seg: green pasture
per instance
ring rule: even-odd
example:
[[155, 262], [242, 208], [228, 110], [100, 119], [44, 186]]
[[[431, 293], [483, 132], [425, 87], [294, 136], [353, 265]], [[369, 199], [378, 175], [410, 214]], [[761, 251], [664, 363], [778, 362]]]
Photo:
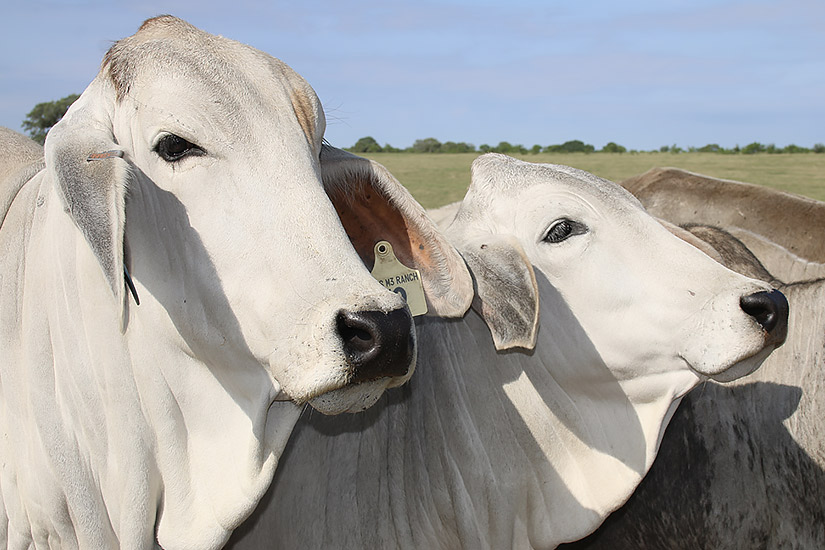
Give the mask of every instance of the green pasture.
[[[712, 153], [626, 153], [622, 154], [604, 153], [570, 153], [564, 154], [543, 153], [534, 155], [519, 155], [522, 159], [532, 162], [543, 162], [567, 165], [582, 169], [616, 182], [644, 172], [653, 167], [675, 167], [719, 178], [730, 179], [763, 185], [825, 201], [825, 154], [779, 154], [731, 155]], [[371, 153], [362, 155], [378, 161], [389, 169], [425, 207], [432, 208], [462, 199], [470, 179], [470, 165], [479, 154], [455, 154]]]

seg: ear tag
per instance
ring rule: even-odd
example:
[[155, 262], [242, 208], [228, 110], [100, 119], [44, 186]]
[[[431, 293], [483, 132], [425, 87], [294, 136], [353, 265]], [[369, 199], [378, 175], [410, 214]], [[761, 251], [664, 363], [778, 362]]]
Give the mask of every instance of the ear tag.
[[393, 292], [400, 294], [406, 301], [412, 315], [417, 316], [427, 313], [427, 308], [422, 281], [418, 270], [410, 268], [404, 265], [396, 258], [391, 244], [386, 241], [380, 241], [374, 246], [375, 263], [371, 273], [384, 287]]

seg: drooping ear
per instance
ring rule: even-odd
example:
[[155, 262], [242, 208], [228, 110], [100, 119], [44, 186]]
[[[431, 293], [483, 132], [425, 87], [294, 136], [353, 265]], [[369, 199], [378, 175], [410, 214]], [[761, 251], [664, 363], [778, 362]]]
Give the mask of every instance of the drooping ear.
[[115, 141], [109, 111], [114, 105], [114, 91], [103, 85], [98, 79], [89, 86], [61, 120], [49, 131], [45, 144], [45, 156], [47, 170], [63, 202], [65, 209], [84, 236], [98, 261], [119, 304], [124, 304], [124, 264], [125, 198], [130, 166], [123, 157], [124, 153]]
[[355, 249], [368, 267], [374, 265], [374, 246], [378, 241], [385, 240], [391, 243], [399, 260], [406, 265], [420, 271], [428, 307], [428, 314], [446, 317], [460, 317], [469, 309], [473, 294], [472, 280], [463, 259], [436, 226], [421, 206], [387, 169], [378, 163], [326, 145], [322, 147], [320, 158], [322, 175], [325, 188]]
[[508, 235], [488, 235], [470, 237], [458, 237], [453, 240], [469, 266], [475, 282], [476, 292], [472, 307], [484, 320], [491, 331], [496, 349], [503, 350], [519, 347], [532, 350], [536, 343], [539, 315], [539, 296], [537, 283], [532, 265], [516, 238]]

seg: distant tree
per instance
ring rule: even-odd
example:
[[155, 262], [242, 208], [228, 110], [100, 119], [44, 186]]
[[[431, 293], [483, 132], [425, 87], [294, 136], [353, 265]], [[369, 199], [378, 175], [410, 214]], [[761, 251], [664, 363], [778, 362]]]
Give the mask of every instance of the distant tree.
[[439, 152], [446, 153], [468, 153], [475, 152], [476, 150], [474, 145], [463, 142], [457, 143], [450, 141], [448, 141], [442, 144]]
[[56, 123], [62, 119], [70, 105], [79, 98], [79, 94], [72, 94], [59, 100], [48, 102], [39, 103], [27, 114], [21, 126], [33, 140], [43, 144], [48, 132]]
[[524, 146], [520, 144], [514, 145], [510, 143], [502, 140], [499, 144], [492, 148], [493, 151], [504, 154], [527, 154], [528, 150]]
[[609, 142], [602, 148], [601, 152], [608, 153], [624, 153], [628, 150], [624, 147], [614, 142]]
[[813, 152], [819, 154], [825, 153], [825, 144], [821, 143], [818, 143], [813, 146]]
[[492, 151], [504, 154], [510, 154], [516, 152], [516, 148], [510, 143], [502, 140], [499, 144], [493, 147]]
[[483, 144], [479, 146], [479, 152], [483, 153], [487, 153], [492, 151], [492, 147], [488, 144]]
[[491, 147], [490, 150], [497, 153], [502, 153], [506, 155], [526, 155], [528, 151], [524, 145], [514, 145], [508, 141], [499, 141], [495, 147]]
[[764, 152], [766, 151], [766, 146], [758, 142], [753, 142], [744, 147], [741, 151], [744, 154], [752, 154]]
[[373, 137], [367, 136], [359, 139], [349, 150], [355, 153], [372, 153], [381, 152], [384, 150]]
[[571, 140], [573, 141], [568, 141], [562, 144], [562, 148], [567, 152], [576, 152], [591, 153], [595, 152], [595, 147], [591, 144], [584, 143], [580, 140]]
[[789, 144], [781, 150], [777, 150], [776, 152], [792, 153], [807, 153], [811, 151], [806, 148], [798, 146], [794, 144]]
[[542, 151], [542, 147], [540, 145], [536, 144], [530, 149], [530, 153], [533, 154], [537, 154], [541, 152]]
[[698, 149], [698, 152], [712, 152], [714, 153], [721, 152], [722, 148], [717, 144], [713, 143], [714, 144], [709, 144], [702, 147]]
[[434, 138], [427, 138], [423, 139], [416, 140], [411, 148], [411, 151], [417, 153], [436, 153], [441, 151], [442, 144], [438, 140]]
[[402, 152], [403, 150], [392, 146], [389, 144], [385, 144], [382, 148], [382, 152], [391, 153], [395, 153]]
[[587, 153], [591, 153], [595, 151], [594, 145], [586, 144], [580, 140], [571, 140], [559, 145], [552, 145], [545, 147], [544, 151], [547, 152], [575, 153], [580, 152]]
[[381, 149], [381, 147], [375, 139], [370, 136], [360, 138], [352, 147], [348, 149], [352, 152], [358, 153], [373, 152], [379, 152]]
[[670, 147], [666, 145], [665, 146], [661, 146], [659, 149], [659, 152], [664, 153], [668, 152], [670, 149]]

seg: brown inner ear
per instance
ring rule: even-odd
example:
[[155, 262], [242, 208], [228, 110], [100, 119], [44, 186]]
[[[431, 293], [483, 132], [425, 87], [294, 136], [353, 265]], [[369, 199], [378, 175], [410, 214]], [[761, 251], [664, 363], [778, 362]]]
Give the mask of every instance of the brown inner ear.
[[385, 240], [390, 242], [398, 259], [405, 265], [425, 271], [435, 270], [435, 260], [429, 247], [425, 246], [426, 240], [422, 237], [418, 228], [409, 224], [407, 220], [379, 190], [371, 186], [366, 178], [358, 177], [357, 181], [353, 181], [349, 191], [353, 196], [347, 196], [339, 191], [331, 192], [330, 196], [344, 228], [357, 252], [370, 270], [374, 264], [374, 246], [378, 241]]

